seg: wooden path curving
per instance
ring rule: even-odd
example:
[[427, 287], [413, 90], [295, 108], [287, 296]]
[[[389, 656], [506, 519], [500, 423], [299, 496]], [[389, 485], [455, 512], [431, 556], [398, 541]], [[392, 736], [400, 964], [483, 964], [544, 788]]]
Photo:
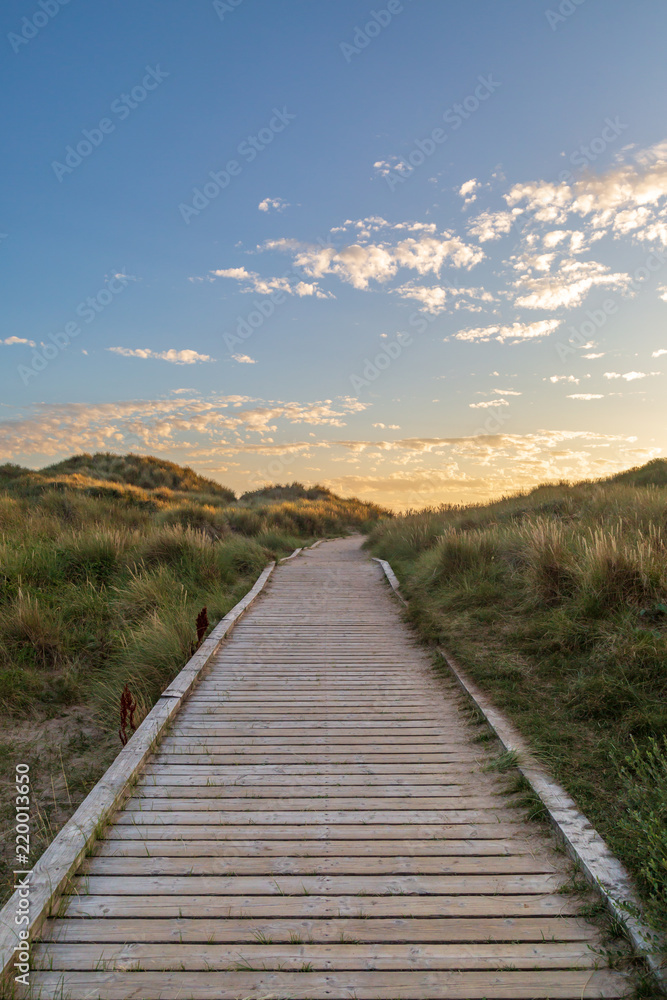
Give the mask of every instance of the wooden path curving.
[[596, 929], [579, 915], [578, 897], [563, 891], [569, 877], [558, 854], [504, 793], [503, 776], [481, 770], [489, 756], [466, 720], [461, 694], [438, 677], [402, 622], [379, 569], [352, 538], [330, 542], [278, 567], [265, 592], [233, 632], [163, 740], [130, 798], [76, 878], [66, 905], [46, 924], [33, 954], [32, 997], [80, 1000], [230, 1000], [244, 997], [344, 1000], [454, 1000], [621, 997], [628, 991], [626, 977], [605, 967]]

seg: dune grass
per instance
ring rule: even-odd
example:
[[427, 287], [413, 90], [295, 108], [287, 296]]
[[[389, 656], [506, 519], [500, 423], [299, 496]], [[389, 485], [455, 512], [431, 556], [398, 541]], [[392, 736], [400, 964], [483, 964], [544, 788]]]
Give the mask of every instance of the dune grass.
[[371, 531], [368, 543], [374, 554], [390, 561], [410, 601], [409, 615], [425, 639], [448, 648], [515, 723], [634, 874], [645, 901], [648, 916], [657, 932], [667, 931], [667, 490], [652, 485], [638, 486], [623, 481], [549, 486], [486, 505], [430, 509], [379, 522]]

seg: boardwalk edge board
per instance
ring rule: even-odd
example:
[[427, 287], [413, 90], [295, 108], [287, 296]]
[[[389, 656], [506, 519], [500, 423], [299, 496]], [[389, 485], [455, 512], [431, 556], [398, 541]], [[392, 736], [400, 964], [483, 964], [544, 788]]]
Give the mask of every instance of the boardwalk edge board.
[[[629, 874], [587, 818], [583, 815], [570, 795], [543, 768], [513, 725], [503, 716], [446, 650], [438, 646], [438, 651], [463, 691], [476, 706], [506, 751], [517, 753], [518, 759], [516, 766], [545, 807], [557, 835], [569, 855], [581, 869], [586, 879], [598, 892], [611, 915], [622, 925], [635, 950], [639, 953], [662, 987], [667, 987], [667, 959], [656, 950], [657, 936], [643, 921], [629, 913], [628, 906], [636, 913], [641, 913], [641, 906]], [[396, 597], [407, 607], [408, 603], [400, 591], [400, 584], [388, 561], [372, 557], [381, 567]]]
[[[224, 616], [166, 689], [128, 742], [73, 815], [62, 828], [32, 869], [29, 876], [29, 909], [25, 910], [25, 889], [17, 888], [0, 912], [0, 983], [14, 972], [18, 944], [34, 938], [74, 873], [86, 856], [105, 824], [129, 794], [146, 760], [154, 750], [168, 724], [176, 714], [231, 628], [250, 606], [263, 589], [276, 565], [275, 560], [266, 566], [249, 592]], [[15, 923], [19, 914], [27, 914], [27, 922]]]

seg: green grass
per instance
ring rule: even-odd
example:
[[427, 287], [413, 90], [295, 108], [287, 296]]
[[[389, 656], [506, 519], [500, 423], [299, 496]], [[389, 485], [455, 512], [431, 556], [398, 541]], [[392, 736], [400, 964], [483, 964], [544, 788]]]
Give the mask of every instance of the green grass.
[[373, 554], [390, 561], [409, 600], [408, 615], [426, 640], [444, 645], [515, 723], [633, 873], [643, 897], [648, 917], [657, 931], [667, 933], [667, 567], [667, 491], [653, 484], [642, 485], [652, 474], [661, 484], [665, 463], [654, 464], [633, 472], [634, 480], [547, 486], [486, 505], [430, 509], [379, 522], [371, 531], [368, 542]]
[[[0, 739], [0, 799], [12, 802], [11, 777], [16, 761], [30, 762], [35, 786], [35, 841], [41, 851], [121, 748], [118, 736], [120, 695], [126, 683], [138, 704], [138, 724], [194, 650], [197, 614], [206, 605], [211, 628], [243, 597], [267, 563], [317, 539], [356, 530], [386, 512], [371, 504], [341, 498], [321, 489], [306, 497], [299, 483], [237, 500], [232, 491], [165, 461], [134, 456], [82, 455], [37, 473], [13, 465], [0, 468], [0, 720], [7, 737]], [[0, 828], [7, 837], [11, 816], [0, 808]]]

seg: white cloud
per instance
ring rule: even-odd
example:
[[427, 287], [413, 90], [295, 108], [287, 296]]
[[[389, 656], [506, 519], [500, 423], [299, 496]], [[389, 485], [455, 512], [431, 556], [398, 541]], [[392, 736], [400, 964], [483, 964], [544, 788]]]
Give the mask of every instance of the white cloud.
[[459, 194], [464, 200], [464, 207], [474, 202], [477, 198], [477, 193], [481, 186], [479, 182], [475, 177], [463, 183], [459, 190]]
[[231, 356], [237, 363], [252, 364], [256, 364], [257, 362], [249, 356], [244, 354], [232, 354]]
[[516, 322], [510, 325], [499, 325], [463, 330], [454, 335], [456, 339], [467, 341], [488, 341], [494, 339], [500, 342], [509, 341], [514, 344], [531, 339], [535, 339], [547, 336], [555, 330], [560, 324], [560, 320], [553, 319], [536, 321], [531, 323], [524, 323]]
[[319, 298], [328, 298], [333, 297], [330, 293], [326, 293], [320, 289], [317, 283], [311, 283], [300, 281], [293, 285], [287, 277], [280, 277], [262, 278], [257, 272], [249, 271], [243, 267], [219, 269], [210, 272], [215, 277], [222, 277], [239, 281], [247, 287], [241, 288], [241, 293], [254, 293], [268, 295], [274, 291], [280, 291], [286, 294], [295, 295], [299, 297], [312, 296]]
[[473, 312], [479, 309], [474, 303], [478, 301], [493, 302], [494, 298], [492, 294], [481, 288], [467, 287], [456, 288], [449, 286], [425, 286], [408, 283], [391, 290], [396, 294], [405, 299], [414, 299], [422, 304], [421, 311], [436, 315], [446, 310], [449, 300], [453, 298], [458, 299], [455, 308], [466, 308]]
[[548, 380], [553, 383], [561, 381], [578, 384], [580, 379], [572, 375], [557, 375], [553, 376], [550, 376]]
[[127, 357], [135, 357], [143, 359], [157, 359], [181, 365], [215, 361], [212, 357], [189, 349], [180, 350], [172, 349], [166, 351], [158, 352], [147, 349], [132, 349], [120, 347], [107, 348], [108, 351]]
[[667, 354], [667, 349], [659, 349], [652, 353], [652, 358], [657, 358], [663, 355]]
[[587, 401], [597, 399], [601, 399], [605, 397], [601, 394], [582, 393], [578, 394], [570, 394], [567, 398]]
[[565, 183], [555, 184], [541, 181], [515, 185], [505, 198], [509, 206], [531, 214], [539, 221], [563, 224], [571, 213], [586, 219], [592, 230], [610, 229], [616, 236], [631, 233], [642, 239], [660, 242], [667, 246], [667, 229], [659, 212], [659, 205], [667, 195], [667, 141], [653, 146], [635, 160], [619, 163], [603, 173], [596, 175], [590, 173], [569, 185]]
[[565, 260], [560, 263], [556, 273], [534, 276], [531, 270], [544, 270], [545, 260], [538, 258], [532, 268], [527, 268], [528, 272], [515, 282], [514, 287], [523, 292], [515, 301], [515, 305], [521, 308], [551, 310], [562, 308], [570, 309], [580, 305], [590, 290], [597, 286], [623, 291], [629, 286], [631, 278], [628, 274], [620, 272], [611, 272], [606, 265], [593, 261], [581, 261], [571, 258]]
[[484, 258], [482, 249], [470, 245], [451, 233], [444, 233], [438, 237], [423, 234], [420, 238], [407, 237], [394, 244], [387, 241], [379, 243], [366, 243], [362, 240], [339, 249], [331, 245], [311, 245], [284, 238], [266, 242], [262, 249], [286, 251], [293, 255], [294, 266], [302, 269], [309, 277], [318, 278], [331, 274], [361, 290], [367, 289], [372, 281], [382, 285], [392, 279], [400, 268], [412, 269], [422, 275], [439, 273], [444, 264], [458, 268], [470, 269]]
[[11, 345], [24, 344], [31, 347], [35, 347], [36, 345], [35, 341], [24, 338], [20, 338], [15, 336], [11, 336], [0, 341], [0, 344], [7, 345]]
[[604, 377], [611, 380], [621, 378], [627, 381], [632, 381], [660, 374], [659, 372], [652, 372], [648, 373], [633, 371], [624, 373], [610, 372], [604, 372]]
[[[216, 454], [226, 453], [230, 449], [247, 449], [247, 443], [239, 436], [244, 433], [258, 434], [263, 438], [277, 429], [281, 420], [288, 425], [305, 424], [312, 426], [345, 427], [348, 415], [365, 410], [368, 405], [350, 397], [312, 402], [263, 402], [236, 395], [216, 396], [209, 398], [179, 398], [123, 401], [95, 404], [39, 404], [34, 407], [32, 415], [19, 420], [0, 421], [0, 449], [8, 458], [27, 455], [55, 456], [85, 451], [143, 449], [162, 451], [182, 447], [196, 437], [213, 439]], [[237, 441], [225, 441], [225, 433], [237, 436]]]
[[497, 394], [501, 395], [518, 396], [522, 395], [522, 392], [514, 390], [506, 389], [502, 389], [494, 388], [492, 391]]
[[268, 212], [271, 208], [279, 212], [283, 212], [290, 204], [281, 198], [265, 198], [259, 203], [258, 207], [259, 211]]
[[661, 300], [667, 302], [667, 285], [663, 285], [658, 287], [659, 296]]
[[483, 401], [476, 403], [472, 403], [468, 404], [470, 408], [487, 408], [501, 406], [507, 406], [510, 404], [503, 398], [495, 400]]
[[486, 242], [498, 239], [511, 231], [514, 220], [513, 213], [506, 211], [491, 212], [484, 211], [469, 221], [468, 233], [481, 242]]
[[590, 353], [583, 355], [583, 359], [592, 360], [601, 358], [605, 356], [605, 352], [600, 353]]
[[380, 422], [371, 424], [374, 428], [385, 429], [400, 429], [400, 425], [394, 424], [387, 425], [387, 424]]
[[290, 294], [292, 290], [289, 280], [285, 277], [261, 278], [257, 272], [249, 271], [242, 267], [236, 268], [218, 269], [211, 272], [213, 276], [236, 280], [248, 286], [241, 291], [250, 293], [250, 292], [267, 295], [274, 291], [280, 291]]

